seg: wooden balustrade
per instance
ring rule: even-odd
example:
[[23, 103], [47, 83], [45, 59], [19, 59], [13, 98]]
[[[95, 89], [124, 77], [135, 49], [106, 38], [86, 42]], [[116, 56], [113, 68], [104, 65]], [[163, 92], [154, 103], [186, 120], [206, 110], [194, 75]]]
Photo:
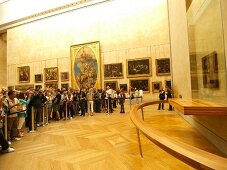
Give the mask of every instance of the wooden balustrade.
[[142, 132], [147, 138], [160, 147], [177, 158], [192, 166], [193, 167], [200, 169], [214, 169], [227, 170], [227, 158], [222, 157], [203, 150], [177, 140], [171, 138], [171, 137], [164, 134], [151, 127], [150, 125], [143, 121], [143, 118], [137, 110], [142, 109], [147, 106], [162, 103], [162, 102], [167, 103], [167, 101], [154, 101], [152, 102], [144, 103], [137, 105], [134, 106], [130, 111], [130, 117], [133, 123], [135, 124], [137, 131], [139, 147], [141, 156], [143, 157], [141, 144], [140, 139], [140, 132]]

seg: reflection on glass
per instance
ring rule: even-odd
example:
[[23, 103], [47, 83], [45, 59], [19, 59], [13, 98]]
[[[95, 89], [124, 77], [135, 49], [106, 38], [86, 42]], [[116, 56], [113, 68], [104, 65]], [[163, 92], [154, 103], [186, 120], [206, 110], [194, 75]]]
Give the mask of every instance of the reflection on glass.
[[225, 64], [224, 46], [223, 35], [222, 19], [221, 15], [220, 0], [194, 0], [186, 2], [188, 24], [189, 40], [189, 45], [191, 69], [191, 76], [192, 94], [193, 98], [197, 98], [209, 100], [213, 100], [216, 99], [216, 102], [223, 102], [222, 98], [226, 98], [226, 87]]

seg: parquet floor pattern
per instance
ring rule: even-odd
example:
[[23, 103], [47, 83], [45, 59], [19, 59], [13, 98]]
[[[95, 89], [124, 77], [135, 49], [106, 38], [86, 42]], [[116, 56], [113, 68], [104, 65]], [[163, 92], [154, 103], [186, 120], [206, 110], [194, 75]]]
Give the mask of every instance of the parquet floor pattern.
[[[119, 106], [112, 115], [106, 115], [106, 113], [97, 113], [95, 116], [77, 117], [71, 120], [55, 122], [51, 122], [48, 126], [43, 127], [39, 127], [37, 132], [33, 133], [26, 133], [21, 141], [13, 142], [12, 145], [17, 151], [7, 154], [0, 154], [0, 170], [158, 170], [185, 170], [193, 168], [170, 155], [155, 145], [141, 134], [141, 139], [144, 157], [140, 158], [135, 127], [132, 123], [128, 113], [124, 114], [119, 114]], [[150, 123], [152, 127], [156, 128], [164, 133], [168, 134], [172, 137], [186, 142], [213, 152], [219, 152], [200, 135], [175, 112], [163, 111], [157, 111], [155, 105], [144, 109], [145, 121]], [[126, 106], [126, 110], [129, 111], [129, 106]]]

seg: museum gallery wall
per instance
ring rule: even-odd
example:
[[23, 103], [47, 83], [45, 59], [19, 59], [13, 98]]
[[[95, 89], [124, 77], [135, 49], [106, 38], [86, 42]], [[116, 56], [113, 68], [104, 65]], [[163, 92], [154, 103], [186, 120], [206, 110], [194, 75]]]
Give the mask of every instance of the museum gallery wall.
[[[163, 87], [165, 87], [165, 81], [171, 80], [171, 69], [164, 70], [164, 73], [157, 74], [157, 59], [170, 60], [170, 50], [167, 3], [167, 0], [158, 0], [154, 1], [146, 0], [139, 1], [135, 0], [115, 0], [65, 13], [28, 23], [8, 30], [7, 35], [8, 79], [8, 86], [12, 87], [16, 85], [33, 84], [35, 86], [44, 88], [57, 85], [60, 89], [61, 85], [69, 87], [73, 86], [78, 89], [78, 86], [72, 85], [72, 78], [73, 74], [70, 48], [82, 44], [88, 44], [92, 42], [99, 42], [100, 46], [100, 59], [96, 62], [100, 68], [99, 73], [100, 87], [104, 87], [105, 83], [109, 81], [115, 81], [118, 87], [122, 84], [129, 87], [131, 82], [140, 81], [140, 79], [146, 84], [147, 82], [149, 87], [146, 91], [150, 93], [154, 92], [152, 82], [162, 82]], [[149, 67], [148, 72], [142, 74], [138, 72], [139, 76], [135, 73], [128, 73], [128, 63], [145, 62], [145, 66], [148, 58]], [[25, 82], [18, 81], [18, 68], [30, 67], [30, 77], [29, 82]], [[57, 68], [57, 78], [49, 80], [45, 75], [48, 68]], [[108, 68], [115, 67], [122, 72], [115, 75], [103, 72]], [[124, 9], [130, 3], [132, 7]], [[75, 22], [71, 22], [71, 18], [75, 18]], [[116, 11], [121, 14], [116, 16]]]

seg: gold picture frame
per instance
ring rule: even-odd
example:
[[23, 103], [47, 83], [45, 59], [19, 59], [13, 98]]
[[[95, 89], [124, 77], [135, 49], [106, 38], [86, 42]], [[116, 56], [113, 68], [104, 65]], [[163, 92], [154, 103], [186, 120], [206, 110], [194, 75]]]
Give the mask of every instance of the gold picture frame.
[[135, 59], [127, 59], [126, 62], [126, 67], [127, 77], [140, 77], [151, 76], [152, 74], [152, 65], [151, 58], [139, 58]]
[[58, 89], [58, 82], [56, 81], [51, 81], [53, 82], [49, 82], [45, 83], [45, 90], [50, 89]]
[[149, 93], [150, 91], [150, 82], [149, 78], [141, 78], [136, 79], [130, 79], [129, 82], [129, 87], [132, 87], [134, 89], [136, 88], [138, 90], [143, 90], [144, 93]]
[[121, 84], [120, 83], [119, 88], [122, 89], [127, 92], [128, 91], [128, 87], [127, 83], [125, 84]]
[[61, 89], [64, 88], [67, 90], [69, 90], [69, 84], [67, 83], [62, 83], [61, 85]]
[[220, 85], [218, 75], [218, 64], [217, 51], [216, 53], [215, 51], [211, 53], [203, 57], [202, 56], [201, 62], [202, 60], [202, 66], [203, 82], [203, 87], [206, 88], [219, 88]]
[[162, 87], [162, 82], [160, 81], [156, 82], [152, 82], [152, 92], [154, 93], [158, 93], [159, 91]]
[[60, 74], [61, 80], [62, 82], [70, 80], [69, 79], [69, 73], [67, 72], [61, 72]]
[[159, 76], [167, 76], [171, 74], [170, 71], [170, 58], [163, 58], [159, 59], [156, 59], [156, 75]]
[[22, 67], [18, 67], [18, 77], [19, 83], [29, 83], [30, 81], [30, 67], [28, 66], [24, 66]]
[[42, 89], [42, 85], [35, 85], [35, 90], [41, 90]]
[[104, 88], [105, 90], [106, 86], [110, 86], [111, 88], [112, 89], [116, 91], [118, 88], [118, 82], [116, 81], [105, 81], [104, 84]]
[[35, 74], [35, 83], [41, 83], [42, 81], [42, 74]]
[[165, 88], [170, 87], [168, 88], [172, 89], [172, 81], [170, 80], [165, 80]]
[[14, 86], [8, 86], [8, 91], [13, 90], [14, 90]]
[[15, 90], [21, 91], [24, 92], [28, 90], [33, 90], [34, 88], [34, 84], [26, 84], [24, 85], [15, 85]]
[[101, 87], [101, 82], [100, 55], [100, 45], [99, 41], [95, 41], [97, 42], [84, 43], [86, 44], [73, 45], [70, 47], [71, 61], [71, 73], [72, 71], [71, 78], [71, 84], [73, 89], [77, 89], [94, 87], [98, 89], [102, 88]]
[[45, 82], [59, 81], [58, 80], [58, 67], [53, 67], [49, 68], [44, 68]]
[[123, 68], [122, 63], [115, 63], [111, 64], [105, 64], [104, 67], [104, 79], [118, 79], [123, 78]]

